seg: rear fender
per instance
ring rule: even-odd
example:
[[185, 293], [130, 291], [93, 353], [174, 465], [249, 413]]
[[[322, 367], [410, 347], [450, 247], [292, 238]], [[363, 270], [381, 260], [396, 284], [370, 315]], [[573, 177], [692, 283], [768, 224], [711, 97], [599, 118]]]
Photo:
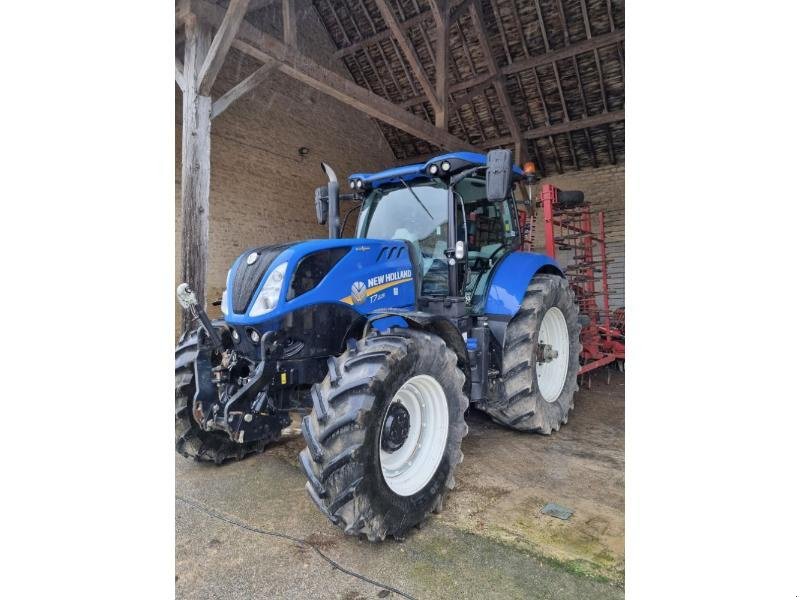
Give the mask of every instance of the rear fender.
[[495, 268], [489, 283], [487, 297], [483, 313], [488, 318], [490, 331], [495, 342], [494, 353], [495, 363], [500, 365], [506, 330], [509, 322], [517, 313], [521, 306], [528, 286], [532, 278], [538, 273], [548, 273], [565, 277], [556, 261], [548, 255], [542, 254], [516, 251], [506, 255]]
[[542, 254], [517, 251], [507, 254], [496, 267], [491, 277], [484, 312], [490, 319], [494, 316], [510, 319], [518, 312], [531, 279], [538, 273], [550, 273], [564, 276], [557, 262], [549, 256]]

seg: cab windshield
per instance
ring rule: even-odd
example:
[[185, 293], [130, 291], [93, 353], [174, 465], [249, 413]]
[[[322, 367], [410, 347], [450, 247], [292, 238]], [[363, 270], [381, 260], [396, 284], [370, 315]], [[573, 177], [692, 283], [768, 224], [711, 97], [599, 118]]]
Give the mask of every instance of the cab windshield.
[[439, 181], [426, 181], [409, 184], [409, 189], [399, 181], [396, 185], [373, 189], [364, 200], [356, 230], [356, 235], [363, 238], [405, 240], [409, 242], [423, 271], [422, 293], [428, 295], [446, 294], [448, 269], [445, 254], [448, 233], [447, 210], [447, 187]]
[[[408, 189], [401, 181], [372, 190], [364, 200], [355, 234], [362, 238], [405, 240], [409, 242], [422, 270], [422, 295], [446, 295], [448, 291], [448, 271], [446, 255], [448, 234], [447, 201], [448, 196], [445, 184], [437, 180], [409, 183]], [[459, 288], [465, 293], [468, 303], [473, 299], [478, 302], [482, 299], [491, 269], [505, 253], [516, 248], [519, 242], [513, 198], [500, 202], [489, 202], [485, 196], [485, 180], [477, 177], [468, 177], [455, 186], [457, 228], [456, 239], [465, 242], [468, 250], [466, 270], [459, 272]]]

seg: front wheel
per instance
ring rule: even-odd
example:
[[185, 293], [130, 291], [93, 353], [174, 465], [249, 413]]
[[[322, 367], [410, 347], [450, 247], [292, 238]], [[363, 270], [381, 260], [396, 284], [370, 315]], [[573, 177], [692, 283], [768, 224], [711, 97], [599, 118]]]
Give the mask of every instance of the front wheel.
[[531, 280], [519, 311], [509, 323], [505, 336], [502, 358], [502, 376], [492, 389], [490, 402], [482, 407], [495, 421], [518, 430], [549, 434], [567, 422], [569, 410], [574, 407], [574, 394], [577, 389], [577, 377], [581, 347], [579, 339], [581, 327], [573, 292], [564, 278], [554, 274], [537, 274]]
[[329, 361], [329, 374], [323, 382], [311, 388], [314, 410], [303, 419], [302, 430], [308, 447], [300, 453], [300, 462], [308, 480], [306, 487], [313, 501], [330, 520], [349, 534], [364, 534], [373, 542], [389, 536], [402, 537], [408, 529], [424, 520], [430, 512], [440, 509], [447, 491], [453, 488], [455, 466], [462, 461], [461, 440], [468, 430], [463, 415], [469, 403], [464, 392], [465, 375], [458, 366], [456, 356], [437, 335], [412, 330], [395, 330], [389, 335], [374, 334], [359, 342], [341, 356]]

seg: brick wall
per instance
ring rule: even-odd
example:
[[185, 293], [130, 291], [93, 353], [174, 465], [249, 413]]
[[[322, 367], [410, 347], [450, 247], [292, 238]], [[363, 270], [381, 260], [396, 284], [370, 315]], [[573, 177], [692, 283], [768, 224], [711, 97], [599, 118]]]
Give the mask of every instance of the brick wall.
[[[607, 255], [610, 261], [609, 268], [610, 307], [615, 308], [624, 305], [624, 210], [625, 172], [623, 163], [619, 165], [571, 172], [547, 177], [534, 187], [534, 194], [538, 199], [541, 183], [550, 183], [563, 190], [579, 190], [584, 192], [585, 200], [591, 203], [593, 209], [603, 210], [606, 214], [606, 227]], [[543, 250], [544, 244], [541, 209], [537, 209], [536, 216], [535, 245], [538, 250]], [[568, 256], [558, 256], [562, 263], [568, 260]], [[593, 226], [597, 227], [596, 219]]]
[[[316, 224], [313, 202], [314, 188], [327, 182], [320, 166], [322, 159], [331, 164], [342, 182], [351, 172], [377, 170], [393, 165], [395, 160], [376, 124], [362, 113], [277, 72], [253, 92], [238, 100], [212, 122], [210, 211], [207, 298], [208, 303], [220, 297], [226, 273], [236, 256], [251, 246], [301, 239], [327, 237], [327, 227]], [[324, 65], [346, 76], [344, 67], [330, 58], [333, 48], [314, 11], [301, 10], [298, 16], [300, 50]], [[252, 59], [232, 49], [215, 84], [212, 97], [218, 97], [260, 65]], [[176, 85], [176, 127], [175, 136], [176, 170], [175, 200], [176, 278], [180, 276], [181, 222], [180, 178], [181, 174], [181, 94]], [[304, 160], [297, 152], [300, 147], [309, 147], [310, 152]], [[209, 306], [211, 316], [220, 315], [217, 308]], [[279, 25], [277, 18], [272, 30], [280, 36]]]

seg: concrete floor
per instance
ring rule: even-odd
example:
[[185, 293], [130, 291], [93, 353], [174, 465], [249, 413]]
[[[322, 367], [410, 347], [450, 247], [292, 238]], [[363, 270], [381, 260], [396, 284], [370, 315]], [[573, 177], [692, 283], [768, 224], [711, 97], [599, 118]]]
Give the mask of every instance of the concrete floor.
[[[297, 464], [297, 454], [304, 445], [300, 434], [290, 435], [261, 455], [219, 468], [198, 464], [176, 456], [176, 592], [178, 598], [334, 598], [346, 600], [399, 596], [334, 569], [309, 546], [249, 531], [218, 519], [180, 499], [185, 499], [249, 526], [290, 535], [308, 541], [340, 565], [417, 598], [623, 598], [624, 571], [624, 377], [616, 372], [607, 386], [604, 375], [595, 377], [592, 388], [579, 391], [569, 423], [550, 437], [518, 433], [501, 428], [473, 410], [467, 416], [470, 431], [463, 444], [465, 458], [456, 475], [457, 483], [441, 514], [435, 516], [404, 540], [373, 544], [344, 535], [314, 508], [304, 491], [305, 480]], [[576, 511], [568, 522], [539, 513], [546, 502], [556, 502]]]

